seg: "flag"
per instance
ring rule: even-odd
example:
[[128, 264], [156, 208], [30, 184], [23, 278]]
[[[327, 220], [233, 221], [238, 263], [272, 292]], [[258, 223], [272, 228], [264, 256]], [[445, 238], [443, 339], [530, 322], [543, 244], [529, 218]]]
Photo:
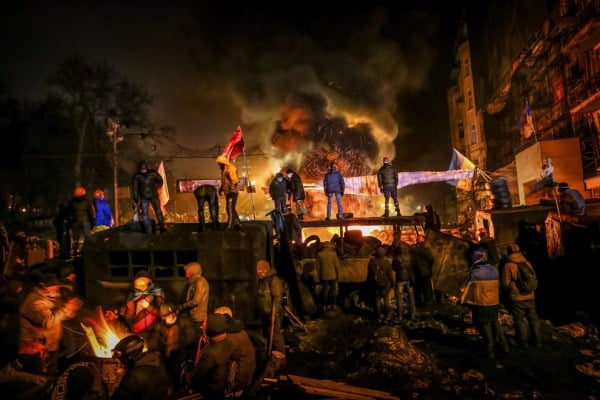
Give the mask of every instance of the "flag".
[[238, 125], [224, 149], [222, 155], [226, 157], [231, 161], [234, 161], [244, 150], [244, 144], [241, 127]]
[[[448, 171], [455, 170], [474, 170], [476, 166], [474, 163], [453, 147], [453, 153], [451, 161], [449, 166]], [[445, 182], [461, 190], [470, 191], [472, 187], [472, 179], [462, 179], [458, 180], [452, 179], [454, 180], [448, 180]]]
[[523, 138], [526, 139], [530, 137], [531, 135], [535, 133], [535, 128], [534, 130], [532, 111], [527, 101], [526, 105], [521, 115], [517, 124], [517, 129], [520, 133]]
[[453, 153], [451, 161], [448, 170], [471, 170], [475, 169], [475, 164], [467, 158], [464, 155], [454, 148], [453, 149]]
[[168, 202], [170, 198], [168, 188], [165, 170], [163, 161], [161, 161], [157, 171], [160, 176], [161, 176], [163, 181], [163, 185], [158, 189], [159, 193], [159, 197], [161, 209], [164, 215], [166, 212], [165, 206]]

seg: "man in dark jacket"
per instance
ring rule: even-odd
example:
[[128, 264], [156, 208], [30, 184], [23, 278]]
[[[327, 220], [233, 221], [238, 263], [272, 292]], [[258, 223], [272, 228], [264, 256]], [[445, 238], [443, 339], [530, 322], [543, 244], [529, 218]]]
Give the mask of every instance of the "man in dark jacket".
[[586, 211], [586, 206], [585, 201], [581, 193], [576, 189], [570, 188], [567, 182], [560, 182], [558, 186], [560, 205], [560, 209], [562, 213], [566, 216], [581, 215], [585, 215]]
[[150, 205], [156, 216], [160, 233], [165, 231], [165, 222], [160, 203], [158, 190], [163, 184], [163, 180], [160, 174], [155, 169], [150, 169], [146, 161], [140, 162], [138, 172], [133, 177], [132, 186], [133, 200], [137, 208], [142, 210], [142, 216], [144, 228], [146, 233], [153, 233], [152, 224], [149, 212]]
[[303, 220], [305, 211], [304, 205], [304, 201], [306, 197], [304, 186], [301, 177], [294, 171], [290, 168], [287, 168], [286, 174], [288, 178], [289, 184], [289, 192], [292, 200], [296, 205], [296, 212], [298, 219]]
[[[224, 315], [213, 313], [209, 313], [207, 319], [207, 324], [206, 335], [208, 338], [208, 344], [202, 349], [202, 353], [198, 362], [193, 371], [187, 375], [186, 379], [194, 390], [202, 395], [202, 399], [224, 399], [227, 392], [231, 391], [235, 384], [234, 379], [236, 374], [233, 374], [232, 367], [239, 368], [239, 356], [240, 352], [229, 338], [227, 332], [228, 324]], [[238, 366], [234, 367], [233, 362]]]
[[392, 166], [388, 157], [384, 157], [382, 160], [383, 164], [379, 169], [377, 177], [379, 189], [383, 193], [385, 201], [385, 211], [382, 217], [389, 217], [389, 199], [392, 198], [395, 208], [397, 217], [401, 215], [397, 196], [398, 176], [397, 170]]
[[208, 206], [212, 229], [217, 231], [219, 227], [219, 205], [217, 188], [213, 185], [207, 184], [203, 184], [194, 189], [194, 195], [197, 201], [198, 211], [199, 231], [205, 231], [205, 215], [204, 208], [205, 202]]
[[430, 303], [434, 300], [432, 285], [432, 274], [434, 259], [433, 254], [430, 248], [425, 246], [423, 236], [418, 236], [417, 243], [413, 248], [413, 256], [415, 279], [415, 285], [414, 289], [415, 295], [416, 305], [420, 307], [424, 306]]
[[172, 383], [169, 375], [160, 358], [160, 353], [156, 352], [148, 352], [144, 351], [144, 341], [139, 335], [130, 335], [120, 340], [113, 350], [113, 358], [117, 358], [126, 369], [126, 372], [119, 384], [111, 396], [109, 400], [160, 400], [167, 399], [172, 389]]
[[72, 252], [74, 256], [78, 255], [84, 241], [89, 238], [95, 221], [95, 211], [92, 203], [86, 196], [86, 188], [79, 186], [74, 189], [74, 195], [68, 203], [67, 207], [72, 234]]
[[328, 198], [326, 220], [330, 220], [331, 214], [332, 202], [334, 195], [336, 200], [338, 210], [337, 215], [337, 219], [344, 219], [342, 203], [342, 196], [344, 195], [345, 187], [345, 182], [343, 177], [337, 169], [336, 165], [332, 162], [330, 166], [330, 171], [325, 174], [323, 182], [324, 191]]
[[274, 208], [284, 213], [285, 211], [287, 194], [289, 190], [289, 183], [281, 172], [278, 172], [275, 176], [271, 182], [269, 186], [269, 193], [274, 203]]
[[395, 283], [395, 280], [390, 261], [386, 257], [386, 248], [380, 245], [376, 250], [374, 255], [370, 260], [367, 269], [367, 282], [372, 291], [372, 296], [374, 311], [374, 315], [378, 321], [382, 321], [384, 317], [388, 318], [391, 317], [391, 310], [389, 293]]

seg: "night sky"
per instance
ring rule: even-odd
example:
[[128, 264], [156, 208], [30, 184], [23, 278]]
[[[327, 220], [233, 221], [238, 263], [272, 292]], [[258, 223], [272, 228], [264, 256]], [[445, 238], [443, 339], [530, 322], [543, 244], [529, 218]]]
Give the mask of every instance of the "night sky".
[[449, 86], [451, 53], [461, 9], [438, 8], [432, 1], [396, 2], [372, 1], [363, 6], [317, 5], [313, 3], [283, 3], [279, 6], [251, 7], [230, 2], [152, 1], [79, 1], [3, 2], [0, 8], [3, 14], [0, 73], [4, 93], [19, 98], [36, 98], [44, 93], [44, 81], [66, 55], [81, 54], [93, 62], [104, 62], [153, 94], [153, 117], [162, 124], [175, 127], [178, 143], [185, 147], [199, 150], [225, 144], [238, 124], [242, 127], [247, 147], [258, 144], [268, 151], [274, 127], [282, 118], [282, 108], [289, 95], [299, 92], [319, 94], [327, 100], [326, 110], [329, 115], [344, 117], [349, 125], [369, 123], [380, 146], [380, 156], [389, 155], [400, 170], [444, 170], [448, 167], [452, 151], [449, 138], [446, 92]]

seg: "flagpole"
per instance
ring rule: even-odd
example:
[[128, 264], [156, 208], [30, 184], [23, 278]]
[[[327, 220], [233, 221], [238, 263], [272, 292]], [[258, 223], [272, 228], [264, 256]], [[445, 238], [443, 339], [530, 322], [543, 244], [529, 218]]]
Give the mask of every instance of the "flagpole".
[[251, 183], [249, 171], [247, 161], [245, 149], [244, 145], [243, 152], [244, 164], [246, 171], [247, 185], [247, 189], [249, 192], [251, 197], [251, 201], [253, 216], [253, 220], [256, 220], [256, 215], [254, 199], [254, 195], [253, 188]]

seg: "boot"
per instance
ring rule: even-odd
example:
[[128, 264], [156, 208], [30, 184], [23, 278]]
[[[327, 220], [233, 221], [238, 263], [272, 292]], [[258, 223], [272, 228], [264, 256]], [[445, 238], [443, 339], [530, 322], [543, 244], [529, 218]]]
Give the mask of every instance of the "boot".
[[396, 216], [401, 216], [399, 205], [399, 203], [395, 203], [394, 205], [395, 205]]
[[386, 207], [385, 210], [384, 214], [381, 216], [386, 218], [389, 217], [389, 208]]

